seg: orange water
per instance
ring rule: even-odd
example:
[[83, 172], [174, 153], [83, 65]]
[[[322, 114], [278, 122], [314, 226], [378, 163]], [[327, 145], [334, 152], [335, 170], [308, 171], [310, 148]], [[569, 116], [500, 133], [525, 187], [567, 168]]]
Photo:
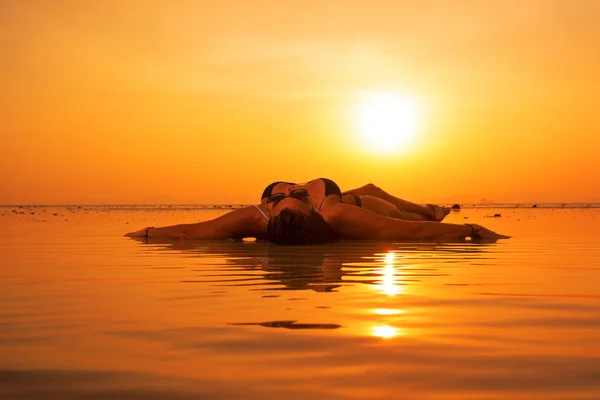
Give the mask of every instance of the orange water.
[[[247, 399], [600, 399], [600, 209], [467, 209], [451, 215], [447, 221], [480, 223], [515, 238], [495, 244], [421, 244], [344, 242], [328, 246], [285, 248], [262, 243], [195, 242], [143, 243], [120, 235], [143, 227], [208, 219], [224, 212], [177, 209], [122, 210], [101, 208], [45, 208], [0, 210], [0, 398]], [[501, 218], [487, 217], [500, 212]]]

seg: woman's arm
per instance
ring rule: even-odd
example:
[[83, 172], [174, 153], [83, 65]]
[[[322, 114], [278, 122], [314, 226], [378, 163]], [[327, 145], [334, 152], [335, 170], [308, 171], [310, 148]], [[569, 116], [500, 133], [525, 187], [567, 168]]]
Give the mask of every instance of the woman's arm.
[[479, 225], [467, 225], [422, 221], [408, 221], [382, 216], [368, 210], [343, 204], [337, 204], [329, 208], [330, 212], [323, 217], [346, 239], [365, 239], [398, 240], [444, 241], [463, 240], [468, 237], [475, 239], [494, 241], [498, 239], [509, 238], [509, 236], [500, 235]]
[[212, 220], [197, 223], [176, 225], [156, 228], [152, 227], [129, 233], [124, 236], [133, 237], [155, 237], [170, 238], [193, 239], [216, 239], [237, 238], [252, 237], [263, 238], [266, 232], [266, 222], [255, 207], [251, 206], [230, 212]]

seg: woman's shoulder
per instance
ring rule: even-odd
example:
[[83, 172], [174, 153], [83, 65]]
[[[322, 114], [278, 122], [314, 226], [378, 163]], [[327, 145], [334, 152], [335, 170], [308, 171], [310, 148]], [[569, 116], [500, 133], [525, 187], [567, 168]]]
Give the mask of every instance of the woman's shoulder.
[[337, 225], [337, 223], [347, 217], [347, 212], [346, 207], [348, 206], [338, 201], [336, 202], [332, 202], [325, 207], [323, 207], [318, 213], [322, 216], [325, 221], [331, 225]]
[[[230, 221], [236, 226], [235, 231], [240, 234], [237, 236], [251, 236], [259, 238], [263, 238], [266, 231], [268, 220], [268, 213], [259, 205], [250, 205], [238, 209], [228, 214], [226, 214], [221, 218], [232, 218]], [[224, 220], [223, 223], [227, 224]]]

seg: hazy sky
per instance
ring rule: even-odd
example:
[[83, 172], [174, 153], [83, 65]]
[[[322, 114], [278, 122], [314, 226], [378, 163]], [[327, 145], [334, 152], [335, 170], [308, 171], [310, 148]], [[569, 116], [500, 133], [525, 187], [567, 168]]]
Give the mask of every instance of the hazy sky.
[[[257, 202], [264, 186], [275, 180], [303, 181], [322, 176], [336, 180], [345, 189], [372, 182], [402, 197], [421, 202], [510, 201], [600, 201], [600, 59], [600, 0], [444, 1], [307, 1], [22, 1], [0, 0], [0, 204]], [[386, 154], [374, 154], [358, 142], [354, 112], [366, 94], [382, 90], [411, 98], [420, 108], [421, 123], [411, 146]]]

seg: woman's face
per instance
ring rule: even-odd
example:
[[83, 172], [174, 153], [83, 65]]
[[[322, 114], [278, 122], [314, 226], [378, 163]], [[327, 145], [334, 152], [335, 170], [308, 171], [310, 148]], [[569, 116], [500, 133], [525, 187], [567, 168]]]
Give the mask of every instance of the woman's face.
[[281, 190], [271, 195], [268, 200], [268, 205], [271, 215], [275, 216], [279, 214], [283, 209], [287, 208], [303, 212], [307, 214], [314, 208], [308, 191], [299, 185], [290, 185], [285, 187]]

